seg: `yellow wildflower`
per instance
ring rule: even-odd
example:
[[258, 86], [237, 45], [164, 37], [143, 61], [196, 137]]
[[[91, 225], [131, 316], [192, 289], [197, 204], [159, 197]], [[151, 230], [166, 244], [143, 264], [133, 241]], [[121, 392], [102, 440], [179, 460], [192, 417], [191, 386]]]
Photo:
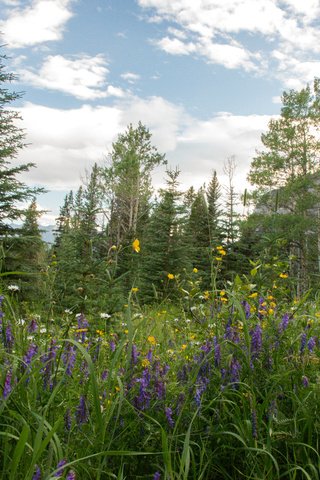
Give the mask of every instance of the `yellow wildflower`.
[[194, 269], [193, 267], [193, 272], [196, 273], [198, 273], [198, 269], [195, 267]]
[[170, 273], [169, 272], [167, 276], [169, 280], [173, 280], [175, 278], [174, 275], [175, 274]]
[[132, 287], [131, 291], [134, 293], [138, 292], [139, 290], [140, 289], [136, 287]]
[[102, 330], [96, 330], [96, 333], [101, 336], [105, 334], [104, 333]]
[[255, 298], [259, 295], [258, 294], [257, 292], [253, 292], [253, 293], [249, 295], [249, 298]]
[[124, 332], [126, 334], [130, 333], [129, 332], [128, 329], [125, 329]]
[[150, 365], [150, 361], [147, 359], [143, 359], [141, 363], [144, 368], [149, 366]]
[[272, 301], [271, 303], [270, 301], [270, 307], [272, 308], [276, 307], [276, 303]]
[[225, 290], [221, 290], [220, 292], [220, 296], [222, 297], [226, 295], [226, 291]]
[[220, 301], [221, 299], [221, 302], [225, 303], [229, 300], [225, 297], [221, 297]]
[[149, 335], [147, 339], [148, 342], [152, 345], [156, 345], [156, 340], [154, 336], [150, 335]]
[[215, 257], [215, 259], [216, 261], [221, 262], [222, 261], [222, 257]]
[[115, 386], [115, 389], [118, 393], [120, 391], [120, 387], [119, 386]]
[[270, 308], [269, 307], [268, 313], [271, 315], [274, 313], [274, 309]]
[[181, 347], [181, 350], [185, 350], [187, 347], [186, 343], [185, 345], [184, 343]]
[[135, 239], [132, 244], [132, 247], [135, 252], [138, 253], [140, 252], [140, 241], [137, 239]]
[[286, 273], [280, 273], [279, 276], [280, 278], [284, 279], [288, 278], [288, 274]]
[[204, 299], [207, 300], [208, 300], [210, 295], [209, 291], [205, 291], [204, 294]]

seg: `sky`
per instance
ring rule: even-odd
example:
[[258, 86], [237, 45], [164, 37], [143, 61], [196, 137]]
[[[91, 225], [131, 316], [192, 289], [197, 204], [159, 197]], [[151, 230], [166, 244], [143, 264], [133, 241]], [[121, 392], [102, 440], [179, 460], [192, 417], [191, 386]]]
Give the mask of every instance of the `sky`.
[[[1, 53], [8, 55], [7, 70], [18, 75], [11, 88], [25, 94], [9, 108], [18, 108], [22, 118], [19, 126], [25, 130], [27, 147], [18, 154], [17, 163], [33, 162], [37, 165], [22, 178], [30, 185], [44, 186], [49, 192], [38, 198], [39, 207], [48, 211], [41, 219], [41, 224], [53, 224], [67, 192], [77, 189], [94, 163], [105, 165], [113, 143], [129, 124], [136, 126], [140, 120], [151, 132], [153, 145], [165, 155], [170, 167], [180, 169], [181, 189], [208, 183], [215, 169], [222, 186], [227, 183], [224, 165], [232, 157], [236, 165], [233, 183], [240, 194], [247, 185], [246, 178], [256, 151], [262, 148], [261, 134], [267, 130], [270, 119], [280, 114], [282, 93], [291, 89], [299, 90], [320, 76], [320, 0], [0, 0], [0, 23]], [[156, 188], [164, 184], [165, 172], [155, 171], [154, 184]]]

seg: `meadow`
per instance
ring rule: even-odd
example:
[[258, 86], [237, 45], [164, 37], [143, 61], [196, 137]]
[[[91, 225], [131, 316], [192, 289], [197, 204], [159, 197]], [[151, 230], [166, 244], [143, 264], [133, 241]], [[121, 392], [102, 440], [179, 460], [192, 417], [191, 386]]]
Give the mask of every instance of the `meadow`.
[[104, 312], [89, 314], [67, 310], [52, 316], [49, 304], [47, 311], [21, 313], [20, 294], [14, 284], [3, 287], [1, 298], [0, 443], [1, 447], [0, 470], [2, 480], [105, 479], [204, 480], [217, 479], [261, 479], [315, 480], [320, 478], [319, 440], [320, 396], [320, 300], [306, 298], [289, 300], [285, 292], [286, 275], [279, 275], [277, 284], [267, 290], [238, 277], [224, 289], [200, 290], [195, 267], [184, 284], [173, 273], [168, 279], [177, 289], [177, 300], [140, 308], [138, 287], [132, 289], [122, 310], [111, 314]]

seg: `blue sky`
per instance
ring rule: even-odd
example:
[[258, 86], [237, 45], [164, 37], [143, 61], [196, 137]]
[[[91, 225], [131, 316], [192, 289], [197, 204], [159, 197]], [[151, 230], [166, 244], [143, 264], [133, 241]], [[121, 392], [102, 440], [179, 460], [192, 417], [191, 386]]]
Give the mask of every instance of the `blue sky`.
[[[243, 190], [250, 164], [256, 149], [261, 148], [260, 137], [271, 117], [279, 113], [281, 106], [281, 94], [285, 90], [302, 88], [320, 74], [320, 0], [0, 0], [0, 21], [1, 43], [6, 45], [2, 52], [9, 55], [8, 68], [19, 76], [12, 88], [26, 93], [16, 106], [21, 112], [29, 146], [19, 156], [18, 162], [34, 161], [37, 166], [25, 176], [27, 183], [44, 185], [50, 192], [39, 198], [40, 207], [50, 209], [42, 223], [53, 223], [66, 192], [77, 188], [86, 170], [95, 162], [103, 165], [113, 142], [129, 123], [137, 124], [139, 119], [151, 130], [153, 143], [161, 153], [165, 153], [171, 166], [180, 168], [182, 187], [198, 187], [209, 180], [212, 170], [216, 169], [222, 184], [226, 181], [223, 165], [233, 155], [237, 165], [234, 182], [239, 191]], [[163, 183], [163, 171], [155, 174], [155, 186]]]

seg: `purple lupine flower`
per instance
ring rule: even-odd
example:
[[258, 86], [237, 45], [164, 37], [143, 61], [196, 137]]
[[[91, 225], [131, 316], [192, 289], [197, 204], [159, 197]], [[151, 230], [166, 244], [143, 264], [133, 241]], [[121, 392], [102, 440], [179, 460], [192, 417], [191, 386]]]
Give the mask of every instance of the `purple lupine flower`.
[[221, 348], [220, 344], [219, 344], [216, 336], [215, 335], [213, 339], [214, 349], [214, 361], [215, 367], [218, 367], [220, 365], [221, 357]]
[[173, 413], [171, 408], [169, 407], [165, 407], [165, 412], [166, 418], [171, 429], [172, 428], [174, 427], [174, 422], [172, 418], [172, 413]]
[[160, 472], [157, 471], [157, 473], [156, 471], [153, 477], [153, 480], [160, 480], [161, 478], [161, 476]]
[[72, 470], [70, 470], [67, 475], [66, 478], [66, 480], [76, 480], [76, 473]]
[[31, 320], [27, 328], [28, 332], [31, 333], [35, 333], [33, 332], [37, 331], [38, 327], [37, 323], [35, 319], [31, 319]]
[[147, 359], [150, 363], [152, 362], [153, 354], [152, 349], [149, 349], [149, 350], [146, 357]]
[[63, 459], [58, 463], [57, 467], [57, 471], [53, 476], [57, 478], [61, 477], [62, 476], [64, 471], [64, 467], [67, 462], [65, 459]]
[[280, 323], [279, 328], [279, 333], [282, 333], [288, 326], [289, 322], [289, 318], [290, 318], [288, 313], [287, 313], [285, 314], [284, 314]]
[[115, 344], [114, 340], [113, 340], [109, 342], [109, 345], [111, 352], [114, 352], [116, 348], [116, 342]]
[[81, 376], [80, 379], [80, 383], [81, 385], [85, 383], [87, 380], [89, 376], [89, 371], [88, 364], [84, 359], [81, 363], [80, 368], [80, 372]]
[[166, 390], [165, 384], [162, 380], [156, 379], [155, 382], [155, 386], [154, 386], [157, 398], [160, 400], [164, 399], [165, 398]]
[[312, 352], [313, 352], [314, 349], [316, 345], [316, 337], [311, 337], [308, 342], [307, 345], [309, 351]]
[[251, 417], [252, 425], [252, 436], [255, 440], [256, 439], [258, 438], [257, 423], [257, 415], [256, 410], [253, 410], [252, 413]]
[[28, 349], [27, 353], [24, 355], [23, 359], [25, 366], [29, 366], [33, 358], [37, 353], [38, 349], [38, 346], [35, 344], [31, 344]]
[[70, 431], [71, 429], [72, 422], [70, 409], [67, 409], [65, 414], [64, 417], [64, 424], [67, 431]]
[[0, 295], [0, 335], [2, 335], [3, 328], [2, 319], [4, 316], [4, 312], [2, 310], [2, 303], [4, 299], [4, 296], [2, 295]]
[[240, 375], [241, 365], [239, 361], [234, 357], [233, 357], [231, 361], [230, 370], [230, 380], [233, 385], [233, 388], [237, 388], [237, 384], [240, 380]]
[[252, 359], [257, 358], [258, 355], [261, 350], [262, 346], [262, 329], [260, 325], [261, 324], [257, 324], [255, 328], [250, 332], [251, 336], [251, 345]]
[[307, 342], [307, 337], [306, 333], [303, 333], [301, 337], [300, 346], [300, 353], [303, 353], [304, 350]]
[[32, 478], [32, 480], [41, 480], [41, 472], [40, 467], [36, 465], [36, 470]]
[[12, 371], [10, 368], [7, 373], [5, 379], [3, 390], [3, 398], [6, 399], [9, 395], [10, 394], [12, 389], [11, 384], [12, 375]]
[[89, 417], [89, 413], [87, 405], [86, 398], [84, 395], [81, 395], [78, 408], [77, 407], [76, 415], [76, 419], [78, 426], [79, 426], [88, 422]]
[[83, 313], [80, 313], [77, 317], [78, 329], [77, 336], [76, 336], [79, 342], [84, 343], [85, 343], [87, 334], [87, 331], [89, 324], [88, 320], [86, 318]]
[[201, 400], [202, 396], [206, 389], [209, 382], [209, 381], [207, 378], [206, 381], [203, 381], [197, 386], [195, 396], [194, 398], [196, 403], [199, 408], [201, 404]]
[[302, 379], [302, 384], [304, 388], [307, 388], [309, 385], [309, 380], [307, 376], [303, 376]]
[[251, 309], [250, 305], [247, 301], [243, 301], [242, 304], [244, 308], [246, 319], [249, 319], [251, 314]]
[[66, 375], [71, 376], [75, 364], [76, 358], [76, 354], [77, 350], [75, 346], [71, 343], [67, 343], [64, 350], [62, 357], [63, 362], [66, 367], [66, 372], [65, 370]]
[[109, 372], [106, 368], [102, 373], [101, 375], [101, 379], [104, 381], [108, 378]]
[[139, 395], [135, 398], [134, 402], [136, 407], [140, 410], [143, 410], [148, 408], [150, 404], [151, 396], [151, 395], [148, 389], [150, 384], [151, 377], [148, 368], [145, 368], [142, 373], [142, 376], [135, 381], [140, 384], [139, 389]]
[[12, 331], [12, 328], [10, 323], [8, 323], [6, 327], [5, 334], [5, 346], [9, 352], [11, 351], [14, 343], [14, 339]]

